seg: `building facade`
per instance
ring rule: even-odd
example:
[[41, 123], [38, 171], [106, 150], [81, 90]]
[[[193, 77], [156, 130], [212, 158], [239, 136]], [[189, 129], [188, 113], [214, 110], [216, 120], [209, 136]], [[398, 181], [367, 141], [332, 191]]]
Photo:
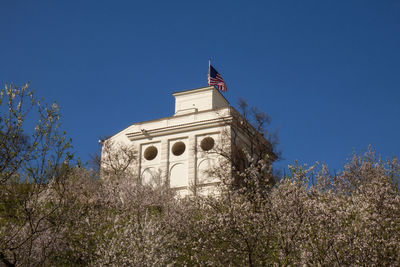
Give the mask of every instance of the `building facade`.
[[246, 148], [248, 141], [245, 136], [235, 131], [234, 119], [238, 113], [231, 107], [223, 95], [213, 87], [200, 88], [173, 93], [175, 100], [175, 112], [173, 116], [165, 118], [136, 123], [118, 133], [107, 140], [117, 144], [130, 144], [138, 153], [138, 160], [134, 167], [137, 171], [138, 182], [144, 185], [154, 185], [165, 183], [171, 188], [176, 190], [182, 196], [193, 194], [213, 194], [219, 179], [209, 171], [222, 164], [225, 159], [225, 164], [230, 164], [222, 154], [231, 154], [231, 144], [233, 140], [233, 132], [235, 136]]

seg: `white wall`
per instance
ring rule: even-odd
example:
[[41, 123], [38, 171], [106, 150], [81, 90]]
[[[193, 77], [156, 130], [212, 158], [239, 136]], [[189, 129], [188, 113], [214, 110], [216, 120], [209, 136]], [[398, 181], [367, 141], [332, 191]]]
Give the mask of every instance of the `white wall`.
[[[174, 116], [166, 118], [145, 122], [136, 123], [116, 134], [109, 140], [133, 145], [139, 152], [139, 159], [138, 166], [140, 175], [139, 180], [142, 184], [156, 185], [162, 183], [167, 182], [170, 187], [176, 189], [180, 195], [186, 195], [191, 193], [189, 189], [193, 186], [212, 187], [219, 180], [215, 177], [209, 177], [208, 171], [218, 163], [218, 154], [202, 151], [200, 144], [205, 137], [212, 137], [217, 147], [221, 141], [221, 134], [226, 126], [226, 120], [230, 115], [230, 108], [225, 98], [213, 86], [192, 90], [174, 93], [176, 112]], [[184, 144], [185, 149], [182, 154], [176, 155], [172, 152], [174, 145], [180, 142]], [[154, 158], [146, 159], [146, 150], [150, 147], [157, 150], [157, 154]], [[212, 191], [211, 189], [203, 192]]]

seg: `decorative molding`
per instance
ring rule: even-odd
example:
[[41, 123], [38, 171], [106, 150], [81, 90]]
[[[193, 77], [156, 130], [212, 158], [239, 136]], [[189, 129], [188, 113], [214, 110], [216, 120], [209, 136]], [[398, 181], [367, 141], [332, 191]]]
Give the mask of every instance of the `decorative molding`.
[[143, 139], [156, 137], [184, 132], [198, 130], [215, 127], [220, 126], [229, 125], [232, 120], [232, 116], [227, 116], [229, 117], [224, 117], [220, 118], [205, 120], [182, 124], [166, 127], [147, 130], [145, 135], [142, 131], [139, 132], [127, 133], [126, 136], [130, 141], [135, 141]]

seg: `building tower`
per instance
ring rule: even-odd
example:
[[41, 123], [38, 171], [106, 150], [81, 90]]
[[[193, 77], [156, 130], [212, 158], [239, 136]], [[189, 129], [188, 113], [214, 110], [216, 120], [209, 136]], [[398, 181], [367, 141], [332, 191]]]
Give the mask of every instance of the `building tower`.
[[[135, 167], [139, 181], [142, 185], [151, 184], [167, 183], [169, 187], [176, 190], [182, 196], [195, 193], [210, 194], [215, 188], [215, 184], [219, 182], [218, 178], [210, 176], [209, 170], [222, 162], [223, 158], [220, 152], [222, 147], [226, 154], [233, 153], [231, 142], [240, 143], [242, 147], [248, 148], [251, 142], [243, 130], [237, 131], [237, 125], [243, 125], [244, 119], [229, 104], [223, 95], [212, 86], [172, 93], [175, 99], [175, 112], [173, 116], [165, 118], [136, 123], [107, 139], [115, 144], [131, 144], [138, 153], [138, 160]], [[250, 126], [246, 129], [254, 133], [255, 129]], [[269, 143], [261, 136], [262, 143]]]

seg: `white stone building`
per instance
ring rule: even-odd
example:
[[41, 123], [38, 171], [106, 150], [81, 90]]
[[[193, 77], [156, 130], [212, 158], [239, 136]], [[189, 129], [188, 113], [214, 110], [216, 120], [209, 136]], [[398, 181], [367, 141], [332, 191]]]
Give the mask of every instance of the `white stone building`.
[[[223, 95], [212, 86], [173, 93], [175, 100], [175, 114], [171, 117], [136, 123], [109, 138], [115, 144], [131, 144], [138, 153], [138, 161], [135, 167], [138, 171], [139, 182], [143, 184], [151, 184], [166, 183], [172, 188], [176, 189], [180, 195], [187, 195], [195, 192], [208, 194], [214, 190], [218, 179], [209, 175], [206, 171], [220, 163], [222, 159], [219, 153], [215, 153], [217, 147], [221, 148], [222, 143], [229, 152], [232, 134], [234, 114], [239, 114], [229, 104]], [[239, 135], [242, 143], [247, 144], [245, 135]]]

